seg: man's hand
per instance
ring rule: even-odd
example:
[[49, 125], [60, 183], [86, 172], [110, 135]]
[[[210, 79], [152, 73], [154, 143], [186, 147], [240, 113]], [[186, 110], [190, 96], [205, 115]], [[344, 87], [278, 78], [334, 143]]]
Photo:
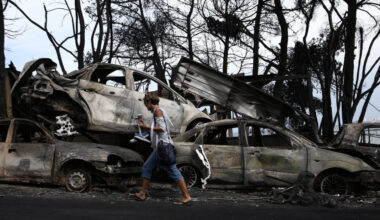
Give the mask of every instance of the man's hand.
[[138, 125], [141, 127], [139, 128], [150, 129], [150, 126], [146, 125], [143, 119], [138, 119]]

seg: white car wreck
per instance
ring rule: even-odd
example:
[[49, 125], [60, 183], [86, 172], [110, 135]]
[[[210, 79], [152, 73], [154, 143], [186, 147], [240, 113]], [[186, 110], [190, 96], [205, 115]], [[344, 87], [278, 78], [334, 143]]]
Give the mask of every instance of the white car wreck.
[[[60, 136], [69, 135], [77, 131], [86, 132], [102, 132], [123, 134], [127, 133], [131, 134], [138, 131], [136, 127], [136, 117], [141, 113], [144, 120], [150, 121], [151, 115], [144, 105], [143, 98], [146, 93], [158, 93], [160, 97], [160, 106], [166, 109], [172, 122], [171, 129], [173, 136], [192, 128], [197, 124], [212, 121], [208, 115], [200, 111], [190, 102], [155, 77], [143, 72], [119, 65], [100, 63], [93, 64], [83, 69], [72, 72], [65, 76], [60, 75], [56, 70], [56, 64], [48, 58], [42, 58], [27, 63], [12, 87], [12, 95], [15, 112], [17, 116], [48, 121], [51, 122], [54, 131], [59, 130]], [[67, 122], [56, 125], [57, 115], [61, 121], [63, 115]]]

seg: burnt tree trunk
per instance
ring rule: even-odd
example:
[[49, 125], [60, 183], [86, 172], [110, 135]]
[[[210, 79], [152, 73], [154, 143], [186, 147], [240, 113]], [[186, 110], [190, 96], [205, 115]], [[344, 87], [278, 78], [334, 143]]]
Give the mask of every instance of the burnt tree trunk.
[[343, 71], [344, 79], [343, 100], [342, 107], [343, 123], [348, 123], [352, 122], [353, 115], [351, 109], [353, 97], [353, 83], [354, 65], [355, 53], [354, 55], [355, 47], [356, 21], [357, 5], [356, 0], [345, 0], [348, 6], [348, 11], [347, 13], [345, 35], [346, 35], [345, 42], [345, 53]]
[[263, 11], [264, 0], [259, 0], [258, 2], [256, 16], [255, 20], [254, 33], [254, 39], [253, 58], [253, 73], [251, 73], [255, 76], [257, 76], [259, 71], [259, 43], [260, 33], [261, 19], [262, 9]]
[[4, 38], [5, 36], [4, 23], [3, 4], [1, 0], [0, 3], [0, 11], [1, 9], [0, 16], [0, 91], [0, 118], [2, 118], [6, 117], [6, 104], [5, 93], [6, 95], [5, 86], [5, 64], [4, 45]]
[[[279, 53], [279, 64], [278, 75], [281, 76], [285, 75], [287, 66], [288, 50], [287, 52], [288, 46], [288, 25], [284, 16], [282, 7], [281, 0], [274, 0], [275, 5], [274, 10], [275, 13], [279, 22], [279, 23], [281, 30], [280, 55]], [[275, 97], [280, 97], [283, 87], [283, 81], [279, 80], [275, 83], [274, 91], [273, 93]]]
[[192, 39], [191, 19], [193, 12], [195, 4], [195, 0], [191, 0], [189, 13], [187, 14], [186, 19], [186, 30], [188, 45], [188, 54], [190, 59], [193, 60], [194, 56], [193, 48]]
[[[79, 26], [78, 28], [78, 23], [76, 23], [76, 33], [78, 33], [79, 37], [79, 42], [78, 40], [78, 36], [75, 36], [77, 52], [78, 69], [82, 69], [84, 66], [84, 57], [85, 37], [85, 30], [86, 26], [84, 20], [83, 14], [81, 6], [81, 1], [79, 0], [75, 0], [75, 17], [78, 21], [79, 19]], [[79, 27], [79, 31], [78, 29]]]

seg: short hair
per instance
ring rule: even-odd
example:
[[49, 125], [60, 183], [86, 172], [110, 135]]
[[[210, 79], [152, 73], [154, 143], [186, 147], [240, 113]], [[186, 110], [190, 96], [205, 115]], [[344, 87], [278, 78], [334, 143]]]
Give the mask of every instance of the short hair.
[[159, 102], [159, 96], [158, 98], [157, 94], [153, 93], [147, 93], [149, 94], [145, 94], [144, 99], [144, 103], [146, 103], [150, 101], [152, 104], [157, 105]]

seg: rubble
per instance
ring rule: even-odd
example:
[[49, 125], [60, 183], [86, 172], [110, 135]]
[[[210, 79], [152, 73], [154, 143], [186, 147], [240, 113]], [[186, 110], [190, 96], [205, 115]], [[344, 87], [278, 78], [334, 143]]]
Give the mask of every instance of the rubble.
[[274, 188], [272, 192], [273, 194], [270, 202], [281, 204], [287, 204], [307, 206], [310, 205], [319, 205], [331, 208], [335, 208], [337, 205], [337, 200], [331, 195], [323, 193], [316, 193], [311, 187], [313, 183], [314, 177], [313, 173], [306, 172], [302, 172], [299, 176], [296, 183], [290, 187], [286, 188]]

